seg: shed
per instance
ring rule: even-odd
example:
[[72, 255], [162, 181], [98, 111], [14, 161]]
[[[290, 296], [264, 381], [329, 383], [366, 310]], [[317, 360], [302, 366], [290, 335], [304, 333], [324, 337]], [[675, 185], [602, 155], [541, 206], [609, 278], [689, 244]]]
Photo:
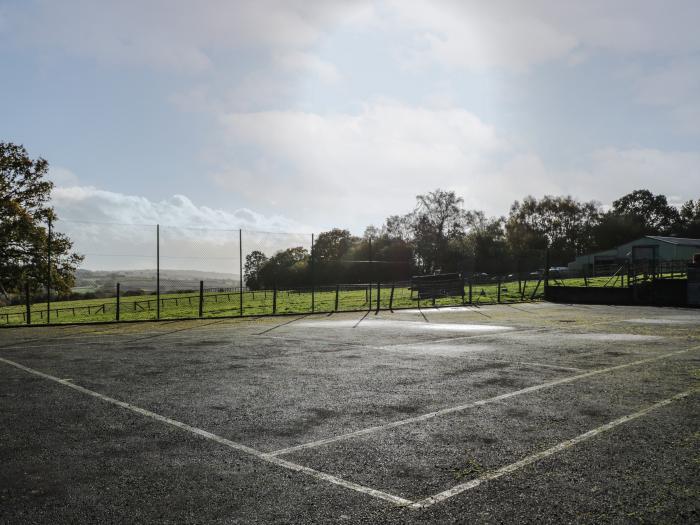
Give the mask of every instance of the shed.
[[691, 261], [695, 253], [700, 252], [700, 239], [660, 236], [645, 236], [639, 239], [626, 243], [611, 249], [579, 256], [573, 261], [568, 264], [569, 270], [595, 270], [595, 267], [637, 261], [655, 261], [659, 262], [672, 261]]

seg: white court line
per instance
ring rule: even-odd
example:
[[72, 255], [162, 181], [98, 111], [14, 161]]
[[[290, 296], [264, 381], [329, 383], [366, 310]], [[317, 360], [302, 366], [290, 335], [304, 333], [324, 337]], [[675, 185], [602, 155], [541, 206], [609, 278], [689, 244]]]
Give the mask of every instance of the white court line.
[[[0, 357], [0, 361], [27, 372], [60, 384], [128, 410], [189, 432], [268, 462], [294, 471], [303, 473], [315, 478], [384, 500], [400, 506], [407, 506], [414, 509], [424, 508], [445, 500], [488, 481], [513, 472], [539, 460], [571, 447], [600, 433], [642, 416], [653, 410], [669, 404], [674, 401], [687, 396], [699, 390], [694, 389], [678, 394], [637, 412], [620, 418], [541, 452], [529, 456], [519, 461], [486, 474], [474, 480], [464, 483], [445, 491], [416, 502], [382, 491], [354, 483], [314, 469], [278, 458], [203, 430], [110, 397], [74, 384], [69, 380], [56, 377], [25, 366], [10, 360]], [[699, 347], [666, 354], [668, 356], [687, 352]], [[649, 359], [637, 363], [652, 361], [657, 359]], [[614, 369], [631, 365], [622, 365]]]
[[513, 397], [572, 382], [582, 379], [638, 365], [649, 363], [695, 350], [700, 349], [700, 345], [685, 349], [650, 358], [596, 370], [535, 385], [489, 398], [475, 401], [451, 407], [409, 418], [367, 428], [336, 436], [285, 448], [270, 452], [264, 455], [271, 457], [287, 454], [301, 450], [313, 448], [401, 426], [425, 421], [437, 417], [492, 403]]
[[378, 490], [363, 486], [311, 468], [274, 457], [247, 446], [232, 441], [199, 428], [191, 426], [181, 422], [122, 401], [110, 397], [80, 386], [73, 383], [69, 380], [56, 377], [25, 366], [10, 360], [0, 357], [0, 361], [29, 373], [57, 383], [106, 402], [155, 420], [178, 428], [273, 464], [294, 471], [306, 474], [317, 479], [325, 481], [399, 505], [411, 505], [412, 501]]
[[518, 461], [487, 473], [475, 479], [471, 480], [412, 504], [412, 508], [417, 509], [424, 508], [443, 501], [461, 493], [476, 487], [486, 482], [514, 472], [524, 467], [572, 447], [601, 433], [605, 432], [623, 424], [643, 416], [652, 411], [688, 396], [700, 390], [694, 388], [658, 402], [648, 407], [631, 414], [621, 417], [610, 422], [573, 438], [562, 442], [546, 450], [528, 456]]

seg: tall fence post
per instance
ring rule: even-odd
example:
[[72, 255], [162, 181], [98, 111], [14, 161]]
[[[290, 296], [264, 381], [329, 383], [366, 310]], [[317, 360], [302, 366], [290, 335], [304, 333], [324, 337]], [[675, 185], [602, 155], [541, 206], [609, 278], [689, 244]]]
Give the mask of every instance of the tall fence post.
[[497, 303], [501, 303], [501, 277], [499, 277], [497, 283]]
[[159, 223], [156, 226], [156, 261], [157, 265], [156, 272], [156, 315], [157, 319], [160, 319], [161, 302], [160, 301], [160, 238]]
[[468, 290], [469, 304], [472, 304], [472, 294], [473, 290], [472, 287], [472, 283], [471, 278], [468, 282]]
[[380, 310], [381, 290], [381, 284], [378, 280], [377, 285], [377, 301], [376, 312], [378, 313]]
[[276, 281], [273, 281], [273, 294], [272, 311], [273, 315], [276, 314], [277, 308], [277, 290]]
[[25, 283], [25, 287], [26, 309], [26, 323], [27, 325], [31, 325], [31, 310], [30, 289], [30, 285], [28, 279]]
[[314, 251], [315, 253], [314, 244], [314, 235], [312, 232], [311, 237], [311, 297], [311, 312], [314, 313], [315, 309], [315, 260]]
[[339, 297], [340, 285], [338, 284], [336, 284], [335, 299], [335, 311], [337, 312], [339, 308]]
[[49, 214], [48, 221], [47, 251], [47, 287], [46, 285], [47, 293], [47, 324], [50, 324], [50, 314], [51, 292], [51, 255], [52, 233], [52, 219]]
[[116, 303], [115, 320], [118, 321], [120, 320], [120, 283], [116, 283]]
[[393, 301], [395, 288], [395, 284], [393, 281], [392, 284], [390, 294], [389, 306], [389, 310], [393, 312]]
[[198, 315], [201, 319], [203, 317], [204, 301], [204, 285], [203, 280], [200, 280], [199, 287], [199, 298]]
[[[369, 278], [368, 280], [371, 284], [373, 277], [374, 272], [373, 269], [373, 264], [372, 243], [372, 237], [369, 237], [368, 242], [368, 249], [369, 271]], [[371, 301], [371, 294], [370, 296], [370, 303]]]
[[243, 296], [244, 283], [243, 282], [243, 262], [242, 233], [242, 229], [239, 229], [239, 302], [240, 316], [243, 316], [244, 305]]

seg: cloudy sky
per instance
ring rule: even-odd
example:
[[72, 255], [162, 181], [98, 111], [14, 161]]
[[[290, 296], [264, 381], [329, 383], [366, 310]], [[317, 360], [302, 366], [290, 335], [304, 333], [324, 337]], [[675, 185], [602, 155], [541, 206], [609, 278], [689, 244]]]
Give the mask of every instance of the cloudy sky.
[[693, 0], [488, 1], [395, 1], [69, 0], [0, 0], [1, 139], [25, 144], [31, 155], [48, 158], [57, 187], [53, 197], [62, 217], [109, 222], [316, 232], [336, 225], [360, 234], [368, 224], [380, 224], [387, 215], [410, 211], [416, 195], [439, 187], [459, 192], [466, 206], [505, 215], [511, 202], [526, 195], [568, 194], [605, 203], [637, 187], [663, 193], [677, 201], [700, 196], [700, 2]]

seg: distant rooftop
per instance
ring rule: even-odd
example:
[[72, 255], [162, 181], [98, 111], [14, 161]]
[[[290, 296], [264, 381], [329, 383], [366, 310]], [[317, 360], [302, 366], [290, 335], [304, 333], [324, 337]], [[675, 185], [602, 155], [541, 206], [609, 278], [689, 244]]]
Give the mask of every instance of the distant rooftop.
[[658, 241], [676, 245], [687, 246], [700, 247], [700, 239], [688, 238], [673, 237], [659, 236], [646, 236], [646, 238], [654, 239]]

